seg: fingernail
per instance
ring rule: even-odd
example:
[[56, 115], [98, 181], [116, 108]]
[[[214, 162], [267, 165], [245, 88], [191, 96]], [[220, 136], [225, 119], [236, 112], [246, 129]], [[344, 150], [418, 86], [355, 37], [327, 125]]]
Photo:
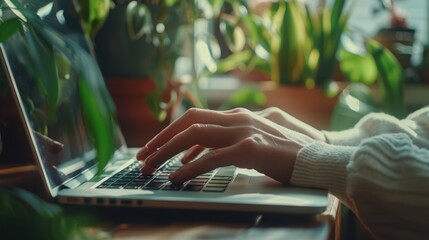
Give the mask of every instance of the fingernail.
[[143, 174], [150, 174], [154, 172], [155, 171], [157, 170], [149, 166], [147, 166], [144, 162], [143, 165], [140, 169], [140, 172]]
[[136, 154], [136, 158], [140, 160], [144, 160], [145, 159], [153, 153], [153, 151], [152, 151], [146, 146], [145, 146]]
[[155, 159], [159, 152], [157, 152], [159, 151], [155, 152], [148, 156], [145, 161], [145, 165], [147, 165], [148, 166], [156, 169], [156, 168], [160, 167], [161, 164], [157, 162], [154, 161], [157, 159]]

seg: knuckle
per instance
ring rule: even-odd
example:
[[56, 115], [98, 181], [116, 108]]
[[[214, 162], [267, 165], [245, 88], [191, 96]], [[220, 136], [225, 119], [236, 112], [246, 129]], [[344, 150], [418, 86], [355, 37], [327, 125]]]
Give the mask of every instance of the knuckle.
[[246, 137], [241, 143], [241, 147], [242, 145], [243, 149], [250, 150], [248, 151], [255, 149], [258, 145], [259, 143], [258, 138], [252, 135], [253, 136]]
[[251, 125], [254, 121], [253, 122], [253, 117], [248, 113], [250, 112], [241, 112], [236, 115], [236, 117], [237, 121], [241, 122], [243, 124], [247, 125]]
[[202, 109], [195, 108], [191, 108], [187, 110], [184, 114], [184, 116], [186, 116], [192, 119], [196, 117], [200, 114], [201, 110]]
[[266, 109], [268, 111], [266, 112], [275, 113], [280, 113], [281, 111], [278, 107], [274, 107], [272, 106]]
[[188, 129], [188, 131], [192, 134], [194, 134], [201, 133], [204, 129], [206, 125], [204, 124], [198, 123], [194, 123], [196, 124], [192, 124]]
[[280, 109], [277, 107], [271, 107], [267, 110], [269, 110], [269, 115], [277, 116], [281, 116], [284, 112]]

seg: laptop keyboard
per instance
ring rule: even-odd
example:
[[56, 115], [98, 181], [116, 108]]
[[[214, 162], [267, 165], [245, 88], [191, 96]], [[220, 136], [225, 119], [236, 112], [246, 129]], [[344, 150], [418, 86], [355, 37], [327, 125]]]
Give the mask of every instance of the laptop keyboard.
[[224, 192], [229, 184], [233, 179], [234, 175], [234, 167], [226, 167], [217, 169], [196, 177], [196, 178], [179, 185], [171, 183], [168, 179], [168, 175], [183, 166], [178, 157], [172, 159], [160, 169], [152, 174], [145, 175], [139, 172], [141, 164], [137, 161], [126, 168], [120, 171], [97, 186], [97, 188], [112, 189], [123, 189], [146, 190], [180, 191], [188, 191], [219, 192]]

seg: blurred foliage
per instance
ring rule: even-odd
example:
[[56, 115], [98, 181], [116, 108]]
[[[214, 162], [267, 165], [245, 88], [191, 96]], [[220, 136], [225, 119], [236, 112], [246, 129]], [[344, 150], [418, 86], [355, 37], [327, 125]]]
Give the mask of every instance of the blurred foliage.
[[103, 26], [105, 21], [108, 16], [110, 9], [112, 6], [112, 0], [78, 0], [78, 4], [76, 5], [76, 9], [81, 19], [83, 29], [91, 39], [94, 39], [99, 29]]
[[[348, 86], [341, 94], [332, 116], [331, 126], [332, 130], [342, 130], [353, 127], [362, 117], [372, 112], [384, 112], [392, 115], [398, 118], [403, 118], [405, 115], [405, 107], [403, 99], [404, 91], [404, 75], [402, 67], [394, 55], [385, 47], [373, 40], [369, 39], [364, 41], [364, 48], [358, 45], [354, 45], [354, 49], [361, 49], [360, 54], [355, 54], [347, 56], [347, 64], [342, 68], [350, 73], [348, 64], [356, 63], [355, 68], [350, 68], [354, 72], [348, 75], [353, 83]], [[373, 71], [375, 67], [378, 78], [376, 82], [379, 91], [380, 99], [376, 98], [373, 90], [367, 85], [361, 83], [373, 83], [368, 76], [368, 71]], [[360, 67], [367, 66], [364, 68]]]
[[241, 88], [233, 93], [219, 108], [219, 110], [225, 110], [234, 108], [239, 107], [247, 107], [251, 108], [254, 106], [263, 106], [266, 102], [266, 96], [262, 93], [260, 92], [258, 88], [254, 87], [243, 87], [245, 88]]
[[[362, 98], [362, 109], [346, 125], [351, 125], [366, 111], [384, 111], [399, 117], [404, 114], [402, 91], [403, 78], [402, 69], [393, 56], [387, 49], [371, 40], [365, 40], [360, 53], [347, 46], [346, 27], [349, 16], [354, 6], [354, 1], [348, 4], [346, 0], [320, 1], [310, 6], [308, 3], [295, 0], [285, 1], [268, 1], [256, 6], [245, 0], [234, 1], [230, 0], [178, 1], [126, 1], [128, 5], [127, 16], [131, 37], [143, 37], [163, 43], [155, 30], [160, 20], [152, 20], [150, 3], [170, 9], [180, 7], [191, 24], [200, 17], [208, 19], [220, 17], [220, 30], [225, 41], [232, 54], [224, 59], [219, 60], [221, 55], [217, 40], [209, 36], [196, 38], [195, 47], [196, 51], [200, 56], [205, 69], [197, 79], [219, 73], [223, 73], [238, 69], [249, 71], [256, 70], [268, 74], [278, 84], [302, 85], [308, 88], [322, 87], [328, 97], [336, 96], [340, 89], [332, 78], [335, 67], [339, 64], [342, 73], [352, 84], [343, 92], [335, 112], [333, 123], [338, 122], [338, 116], [344, 115], [351, 116], [353, 112], [357, 113], [346, 100]], [[160, 62], [169, 63], [169, 67], [162, 67], [160, 71], [154, 71], [153, 78], [157, 83], [157, 91], [150, 95], [147, 102], [151, 108], [160, 118], [165, 115], [165, 107], [169, 104], [162, 104], [163, 91], [168, 87], [167, 80], [177, 56], [172, 55]], [[255, 89], [246, 89], [233, 95], [222, 107], [231, 106], [238, 104], [261, 103], [260, 93]], [[360, 83], [370, 86], [377, 83], [381, 93], [381, 100], [375, 98], [372, 90]], [[160, 15], [166, 17], [161, 19], [168, 19], [167, 15]], [[195, 105], [204, 106], [201, 102]], [[194, 92], [193, 96], [199, 96]]]
[[271, 75], [272, 80], [279, 84], [286, 84], [303, 85], [309, 88], [320, 86], [325, 89], [325, 93], [330, 97], [337, 93], [337, 88], [331, 78], [337, 62], [337, 51], [340, 45], [340, 39], [345, 28], [349, 14], [344, 8], [346, 0], [335, 0], [329, 7], [324, 1], [320, 1], [317, 9], [313, 10], [305, 4], [293, 1], [280, 1], [272, 2], [267, 10], [261, 12], [257, 7], [253, 7], [243, 3], [244, 1], [237, 1], [231, 2], [232, 10], [231, 14], [222, 16], [220, 28], [232, 53], [228, 58], [219, 61], [216, 70], [207, 69], [211, 72], [226, 72], [238, 68], [248, 71], [255, 69]]
[[[114, 106], [104, 82], [103, 78], [91, 56], [76, 43], [57, 32], [48, 26], [36, 15], [28, 10], [16, 0], [0, 1], [1, 6], [0, 25], [0, 38], [3, 43], [14, 35], [18, 35], [18, 40], [22, 42], [26, 49], [20, 49], [20, 56], [34, 78], [40, 95], [44, 98], [47, 104], [48, 117], [39, 121], [55, 121], [55, 114], [62, 95], [60, 84], [61, 75], [70, 75], [70, 71], [75, 70], [79, 76], [77, 84], [81, 90], [80, 95], [84, 118], [89, 127], [89, 131], [92, 136], [97, 150], [98, 168], [99, 174], [104, 168], [114, 153], [114, 123], [116, 114]], [[46, 134], [46, 131], [41, 131], [40, 134]], [[31, 98], [28, 103], [32, 105]], [[41, 111], [32, 110], [37, 113]]]
[[50, 239], [54, 240], [81, 239], [100, 239], [106, 235], [96, 231], [88, 231], [83, 227], [93, 225], [96, 223], [96, 219], [90, 216], [73, 216], [66, 214], [60, 206], [52, 204], [46, 203], [36, 196], [22, 189], [8, 189], [0, 188], [0, 230], [2, 239]]
[[[193, 106], [199, 107], [203, 107], [204, 103], [195, 91], [195, 81], [191, 82], [180, 79], [183, 76], [173, 76], [174, 72], [174, 68], [177, 60], [182, 54], [186, 38], [193, 37], [193, 24], [200, 19], [211, 19], [218, 15], [223, 5], [224, 0], [208, 0], [190, 1], [168, 0], [164, 1], [156, 0], [129, 0], [121, 1], [99, 0], [77, 0], [76, 8], [80, 16], [83, 27], [88, 36], [93, 40], [98, 30], [102, 27], [108, 15], [109, 9], [114, 9], [116, 5], [126, 5], [126, 20], [128, 32], [128, 36], [122, 36], [129, 38], [134, 41], [142, 38], [156, 50], [150, 61], [152, 66], [149, 72], [149, 77], [155, 81], [156, 85], [155, 91], [148, 95], [146, 102], [152, 112], [159, 121], [163, 121], [167, 115], [168, 108], [174, 105], [173, 101], [178, 98], [191, 102]], [[189, 75], [195, 78], [195, 70], [192, 65]], [[180, 87], [174, 87], [179, 84], [183, 85]]]

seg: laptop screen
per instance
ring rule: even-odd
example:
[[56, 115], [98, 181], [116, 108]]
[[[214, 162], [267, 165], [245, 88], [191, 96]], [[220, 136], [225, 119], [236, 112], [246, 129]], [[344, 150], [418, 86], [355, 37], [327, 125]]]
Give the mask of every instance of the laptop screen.
[[[101, 74], [89, 54], [89, 48], [82, 33], [77, 14], [74, 10], [72, 1], [32, 0], [26, 2], [25, 7], [30, 14], [36, 14], [42, 19], [41, 23], [46, 24], [55, 32], [56, 39], [60, 44], [65, 38], [71, 44], [64, 43], [64, 49], [54, 48], [53, 54], [55, 58], [56, 73], [58, 77], [53, 83], [43, 78], [43, 73], [37, 73], [37, 64], [29, 56], [33, 47], [43, 47], [43, 44], [49, 44], [49, 41], [43, 43], [43, 37], [26, 28], [25, 34], [15, 34], [2, 45], [2, 52], [5, 68], [9, 76], [22, 112], [32, 144], [49, 189], [52, 195], [58, 186], [69, 183], [76, 176], [97, 164], [96, 159], [97, 152], [94, 141], [88, 129], [88, 125], [85, 121], [78, 84], [80, 74], [73, 64], [73, 56], [81, 56], [86, 54], [86, 59], [92, 62], [86, 66], [92, 74]], [[122, 135], [116, 123], [114, 123], [115, 150], [125, 146]], [[33, 35], [33, 42], [39, 41], [40, 45], [29, 46], [31, 42], [26, 38], [28, 33]], [[95, 174], [85, 174], [89, 178]], [[66, 55], [62, 50], [67, 51]], [[38, 52], [43, 53], [43, 49]], [[49, 72], [48, 67], [45, 72]]]

